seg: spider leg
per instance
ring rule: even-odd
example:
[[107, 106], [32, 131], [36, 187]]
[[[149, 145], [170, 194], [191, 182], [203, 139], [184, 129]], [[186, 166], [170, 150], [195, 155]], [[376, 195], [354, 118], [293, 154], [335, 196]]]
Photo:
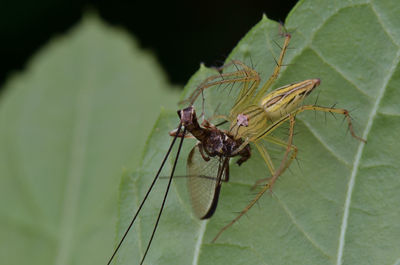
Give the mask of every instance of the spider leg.
[[210, 87], [222, 84], [226, 84], [238, 82], [243, 82], [256, 81], [260, 79], [258, 74], [256, 71], [239, 61], [235, 60], [223, 67], [229, 66], [233, 64], [237, 66], [238, 65], [241, 67], [237, 71], [225, 73], [219, 73], [221, 74], [211, 76], [205, 79], [192, 93], [188, 98], [179, 103], [182, 104], [188, 103], [192, 106], [194, 103], [204, 90]]
[[255, 97], [254, 102], [257, 102], [262, 99], [262, 98], [265, 94], [270, 88], [277, 78], [281, 69], [283, 62], [284, 56], [286, 52], [291, 38], [291, 34], [286, 33], [285, 36], [285, 40], [281, 50], [279, 58], [274, 69], [273, 73], [263, 86], [261, 88], [258, 92]]
[[[267, 136], [262, 139], [283, 147], [285, 148], [289, 148], [292, 153], [283, 170], [284, 171], [288, 168], [294, 159], [296, 159], [298, 152], [298, 148], [294, 145], [292, 144], [290, 145], [286, 142], [276, 137], [269, 135]], [[271, 177], [267, 177], [269, 178], [264, 178], [257, 180], [252, 189], [254, 189], [261, 184], [271, 180]], [[268, 163], [261, 152], [259, 148], [258, 149], [268, 166]], [[275, 172], [275, 168], [271, 171], [271, 168], [269, 168], [273, 175], [273, 172]], [[255, 143], [258, 148], [259, 144], [257, 142]], [[264, 148], [265, 152], [266, 152], [265, 148], [262, 146], [260, 146]]]
[[[256, 143], [256, 145], [262, 156], [266, 162], [273, 176], [272, 177], [267, 184], [265, 184], [261, 190], [260, 190], [252, 201], [229, 223], [222, 228], [214, 238], [211, 242], [215, 242], [223, 232], [233, 225], [236, 222], [245, 214], [249, 211], [262, 196], [266, 191], [271, 189], [273, 185], [276, 180], [284, 171], [289, 165], [294, 158], [293, 154], [288, 161], [288, 157], [291, 149], [294, 132], [295, 116], [291, 114], [289, 118], [290, 120], [290, 132], [286, 150], [283, 160], [281, 162], [279, 169], [275, 171], [271, 160], [265, 148], [260, 145]], [[296, 153], [298, 152], [293, 152]]]
[[366, 143], [366, 140], [356, 135], [354, 131], [350, 115], [348, 110], [344, 109], [327, 107], [324, 107], [312, 105], [303, 105], [305, 106], [301, 106], [295, 110], [288, 114], [282, 117], [267, 128], [258, 136], [256, 138], [251, 140], [257, 141], [257, 140], [262, 138], [272, 132], [275, 128], [280, 126], [283, 123], [289, 119], [291, 115], [296, 115], [304, 111], [309, 110], [319, 111], [332, 113], [336, 113], [344, 115], [347, 121], [349, 130], [353, 138], [354, 138], [362, 142]]

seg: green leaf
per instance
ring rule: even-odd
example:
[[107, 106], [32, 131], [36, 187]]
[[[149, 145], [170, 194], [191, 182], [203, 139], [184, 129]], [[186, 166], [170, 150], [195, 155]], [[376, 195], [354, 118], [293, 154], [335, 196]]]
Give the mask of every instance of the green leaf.
[[176, 93], [170, 89], [164, 76], [153, 56], [139, 49], [137, 44], [123, 31], [106, 25], [92, 15], [86, 17], [81, 23], [64, 36], [53, 40], [32, 59], [24, 72], [14, 75], [7, 83], [0, 105], [0, 256], [3, 264], [104, 264], [113, 248], [115, 225], [117, 214], [118, 187], [124, 167], [132, 167], [138, 163], [145, 140], [162, 106], [172, 108], [178, 99]]
[[[274, 87], [310, 78], [321, 78], [322, 84], [307, 102], [313, 104], [319, 94], [318, 105], [327, 106], [334, 105], [351, 110], [356, 132], [369, 141], [366, 145], [346, 134], [347, 126], [338, 115], [336, 120], [327, 114], [304, 112], [297, 116], [295, 143], [299, 149], [299, 166], [294, 163], [275, 185], [273, 195], [267, 194], [235, 225], [223, 233], [215, 244], [209, 243], [219, 230], [237, 215], [254, 196], [250, 188], [257, 179], [268, 177], [270, 172], [254, 148], [252, 158], [240, 167], [231, 164], [231, 181], [223, 185], [218, 208], [215, 215], [208, 221], [198, 221], [191, 212], [184, 178], [175, 178], [155, 239], [144, 264], [399, 264], [400, 226], [400, 186], [398, 161], [400, 146], [397, 136], [400, 126], [400, 65], [400, 8], [396, 1], [300, 1], [286, 21], [286, 26], [293, 37], [285, 61], [288, 66], [284, 68]], [[147, 145], [140, 170], [124, 179], [121, 188], [121, 215], [118, 231], [120, 238], [148, 187], [169, 145], [167, 133], [179, 124], [176, 114], [164, 112], [160, 117]], [[254, 65], [265, 82], [275, 65], [273, 58], [278, 56], [280, 50], [273, 42], [281, 42], [278, 23], [263, 18], [240, 42], [229, 57]], [[119, 253], [117, 264], [138, 264], [143, 254], [159, 209], [167, 180], [161, 178], [148, 203]], [[203, 80], [216, 71], [201, 67], [186, 87], [184, 98]], [[177, 176], [185, 176], [185, 157], [195, 141], [188, 139], [178, 164]], [[210, 91], [205, 101], [214, 107], [223, 98], [215, 98]], [[171, 166], [167, 165], [162, 175], [167, 176]]]

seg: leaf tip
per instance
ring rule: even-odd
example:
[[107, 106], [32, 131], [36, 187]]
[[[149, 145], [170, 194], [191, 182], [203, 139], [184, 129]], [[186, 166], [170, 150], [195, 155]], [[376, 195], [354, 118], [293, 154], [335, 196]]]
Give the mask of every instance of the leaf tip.
[[266, 14], [267, 13], [263, 13], [261, 21], [265, 21], [269, 19], [268, 18]]

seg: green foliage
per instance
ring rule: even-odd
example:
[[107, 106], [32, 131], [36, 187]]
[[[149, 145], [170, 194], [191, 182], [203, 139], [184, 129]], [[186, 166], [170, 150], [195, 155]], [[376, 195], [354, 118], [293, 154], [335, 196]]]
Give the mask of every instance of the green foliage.
[[152, 56], [137, 48], [137, 44], [124, 32], [107, 26], [94, 17], [90, 16], [67, 34], [54, 40], [33, 58], [23, 73], [14, 75], [9, 81], [0, 103], [0, 255], [2, 264], [16, 265], [27, 264], [104, 264], [113, 247], [117, 210], [118, 190], [123, 167], [133, 168], [138, 164], [145, 141], [162, 105], [173, 109], [177, 99], [177, 92], [168, 89], [166, 78]]
[[[318, 105], [334, 105], [352, 110], [356, 132], [369, 141], [365, 146], [346, 133], [346, 125], [338, 115], [337, 119], [318, 113], [303, 113], [297, 117], [295, 143], [299, 149], [299, 166], [294, 163], [275, 185], [273, 195], [265, 195], [253, 209], [214, 244], [209, 244], [220, 228], [232, 219], [255, 196], [250, 188], [258, 178], [268, 177], [268, 170], [255, 149], [251, 159], [240, 167], [231, 164], [231, 181], [223, 185], [220, 201], [216, 214], [210, 221], [199, 221], [192, 214], [188, 199], [185, 182], [185, 159], [195, 141], [186, 140], [177, 172], [157, 234], [145, 264], [399, 264], [400, 218], [399, 143], [397, 136], [400, 126], [400, 71], [398, 66], [400, 58], [400, 7], [395, 0], [371, 1], [326, 1], [311, 0], [299, 2], [285, 23], [293, 38], [285, 62], [289, 66], [284, 68], [275, 87], [309, 78], [321, 78], [322, 83], [308, 103], [313, 103], [319, 93]], [[0, 255], [3, 264], [104, 264], [124, 231], [159, 166], [171, 139], [167, 133], [178, 125], [178, 118], [172, 103], [177, 101], [161, 72], [150, 55], [141, 52], [125, 33], [107, 26], [90, 16], [64, 37], [56, 39], [35, 56], [24, 72], [10, 78], [0, 102]], [[264, 18], [240, 42], [229, 57], [254, 65], [265, 81], [271, 73], [279, 50], [274, 41], [281, 43], [278, 24]], [[161, 178], [141, 216], [121, 249], [115, 264], [138, 264], [148, 240], [167, 180]], [[137, 166], [145, 139], [162, 104], [172, 110], [162, 112], [147, 143], [139, 168], [132, 174], [125, 173], [120, 184], [122, 167], [133, 168]], [[214, 71], [202, 66], [187, 85], [183, 98]], [[206, 103], [215, 106], [222, 99], [210, 89]], [[167, 176], [171, 167], [168, 163], [162, 175]], [[118, 204], [117, 186], [121, 186]], [[120, 207], [118, 216], [116, 205]]]
[[[250, 188], [257, 179], [269, 176], [267, 168], [255, 150], [252, 159], [239, 167], [231, 164], [231, 181], [223, 186], [217, 211], [210, 221], [198, 221], [191, 212], [183, 177], [174, 181], [158, 231], [145, 263], [150, 264], [398, 264], [400, 239], [400, 188], [398, 159], [400, 146], [396, 136], [400, 128], [400, 67], [400, 31], [399, 6], [393, 1], [310, 1], [300, 2], [287, 19], [286, 26], [293, 36], [285, 61], [288, 66], [283, 70], [275, 87], [309, 78], [321, 78], [322, 83], [308, 103], [313, 104], [319, 92], [318, 105], [330, 106], [338, 102], [337, 107], [349, 108], [354, 119], [356, 132], [369, 142], [365, 145], [346, 134], [346, 125], [339, 116], [335, 119], [320, 113], [303, 113], [297, 117], [295, 143], [299, 149], [299, 166], [294, 163], [275, 185], [273, 195], [265, 195], [249, 213], [220, 237], [216, 244], [209, 243], [220, 228], [235, 217], [254, 196]], [[121, 189], [120, 221], [118, 227], [118, 238], [120, 238], [156, 172], [169, 145], [167, 131], [177, 127], [178, 118], [174, 113], [164, 112], [157, 123], [145, 150], [140, 170], [124, 177]], [[278, 24], [264, 17], [240, 42], [229, 57], [249, 64], [253, 63], [265, 81], [271, 73], [279, 50], [273, 41], [281, 42]], [[116, 264], [138, 264], [148, 241], [167, 181], [161, 178], [140, 218], [121, 249]], [[185, 96], [214, 71], [202, 67], [192, 78], [185, 90]], [[187, 139], [177, 170], [178, 177], [185, 175], [185, 157], [195, 142]], [[207, 102], [215, 107], [220, 99], [213, 96], [213, 90], [206, 95]], [[161, 175], [168, 175], [170, 164]]]

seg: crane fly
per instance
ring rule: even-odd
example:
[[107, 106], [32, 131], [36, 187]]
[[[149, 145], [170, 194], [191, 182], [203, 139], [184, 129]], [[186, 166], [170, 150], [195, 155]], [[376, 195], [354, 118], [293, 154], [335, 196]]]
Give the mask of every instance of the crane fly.
[[[295, 119], [297, 115], [304, 111], [309, 110], [340, 114], [345, 117], [352, 137], [363, 142], [367, 142], [355, 134], [349, 112], [345, 109], [302, 104], [304, 100], [320, 83], [320, 79], [316, 78], [298, 82], [278, 88], [268, 93], [278, 76], [282, 66], [284, 57], [292, 35], [286, 33], [284, 43], [272, 75], [260, 88], [261, 79], [257, 71], [238, 60], [234, 60], [218, 69], [219, 74], [213, 75], [205, 79], [183, 102], [190, 106], [178, 111], [180, 122], [176, 130], [169, 132], [174, 137], [157, 173], [138, 209], [108, 263], [109, 265], [136, 219], [157, 180], [177, 138], [181, 138], [167, 186], [153, 230], [140, 264], [142, 264], [147, 254], [157, 228], [163, 210], [174, 173], [184, 138], [194, 138], [198, 141], [189, 153], [187, 160], [187, 171], [188, 187], [193, 211], [199, 219], [206, 219], [212, 216], [217, 206], [221, 183], [229, 180], [229, 162], [232, 157], [239, 157], [236, 162], [239, 166], [251, 157], [251, 145], [255, 146], [266, 164], [270, 173], [270, 177], [259, 180], [256, 184], [263, 184], [261, 189], [245, 208], [229, 223], [222, 228], [214, 238], [213, 242], [249, 210], [261, 197], [267, 190], [271, 189], [278, 178], [286, 170], [297, 155], [298, 149], [293, 143]], [[228, 113], [215, 115], [210, 118], [205, 119], [204, 100], [204, 92], [213, 87], [218, 87], [224, 84], [240, 84], [240, 91]], [[274, 164], [268, 151], [262, 143], [264, 141], [282, 147], [285, 151], [278, 167]], [[287, 140], [283, 140], [271, 134], [285, 122], [289, 122], [289, 132]], [[199, 125], [193, 104], [198, 100], [201, 94], [203, 102], [201, 117], [204, 121]], [[229, 124], [229, 128], [224, 130], [210, 122], [214, 119], [222, 119]], [[237, 70], [224, 72], [230, 66], [234, 66]]]
[[[191, 195], [193, 209], [197, 217], [204, 219], [211, 217], [215, 210], [217, 205], [221, 182], [229, 180], [229, 161], [231, 157], [240, 156], [237, 162], [239, 165], [246, 161], [250, 156], [250, 146], [242, 147], [243, 142], [242, 139], [235, 139], [230, 135], [214, 126], [206, 122], [202, 126], [198, 123], [196, 113], [193, 107], [191, 106], [177, 112], [181, 120], [176, 130], [169, 134], [174, 137], [157, 173], [138, 209], [108, 263], [110, 264], [131, 228], [156, 182], [169, 156], [177, 138], [181, 138], [176, 157], [174, 161], [171, 173], [156, 222], [144, 254], [140, 263], [142, 265], [149, 249], [158, 225], [167, 197], [185, 136], [187, 131], [199, 141], [191, 151], [188, 157], [187, 167], [188, 169], [188, 185]], [[180, 132], [183, 126], [183, 133]]]

